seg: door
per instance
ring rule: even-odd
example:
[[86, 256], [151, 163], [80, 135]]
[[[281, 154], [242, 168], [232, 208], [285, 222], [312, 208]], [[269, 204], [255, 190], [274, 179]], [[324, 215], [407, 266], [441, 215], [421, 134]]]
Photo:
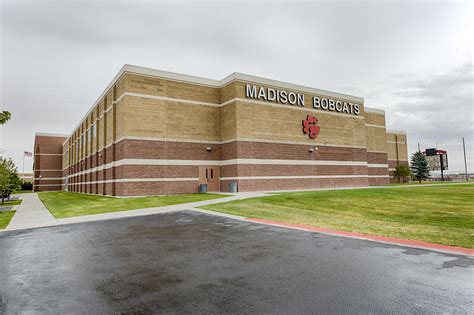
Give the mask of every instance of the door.
[[208, 191], [213, 192], [220, 191], [219, 166], [200, 166], [199, 169], [199, 184], [208, 184]]

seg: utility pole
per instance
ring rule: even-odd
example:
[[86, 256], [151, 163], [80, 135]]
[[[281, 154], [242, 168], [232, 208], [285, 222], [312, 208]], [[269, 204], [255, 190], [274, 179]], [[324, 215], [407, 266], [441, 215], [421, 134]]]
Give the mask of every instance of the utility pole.
[[468, 181], [468, 174], [467, 167], [466, 154], [465, 145], [465, 141], [464, 137], [462, 138], [463, 142], [463, 149], [464, 157], [465, 171], [466, 181]]
[[420, 143], [418, 141], [418, 151], [421, 152], [420, 147]]

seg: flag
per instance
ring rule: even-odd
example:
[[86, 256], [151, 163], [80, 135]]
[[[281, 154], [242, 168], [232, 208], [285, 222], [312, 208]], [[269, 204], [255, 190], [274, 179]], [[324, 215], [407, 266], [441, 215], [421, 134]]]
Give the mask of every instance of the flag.
[[32, 155], [32, 152], [24, 151], [24, 156], [31, 157], [32, 157], [33, 153]]

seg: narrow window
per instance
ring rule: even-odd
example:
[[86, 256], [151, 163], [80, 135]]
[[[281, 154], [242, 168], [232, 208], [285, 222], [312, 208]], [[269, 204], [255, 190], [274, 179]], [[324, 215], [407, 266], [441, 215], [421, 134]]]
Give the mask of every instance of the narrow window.
[[211, 180], [213, 177], [213, 170], [211, 167], [210, 171], [211, 175]]

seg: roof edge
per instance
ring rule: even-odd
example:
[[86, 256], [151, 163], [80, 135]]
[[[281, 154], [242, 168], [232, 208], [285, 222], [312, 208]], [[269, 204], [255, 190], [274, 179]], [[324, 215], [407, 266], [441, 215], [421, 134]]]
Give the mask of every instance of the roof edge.
[[51, 133], [35, 132], [35, 136], [40, 136], [57, 137], [69, 137], [69, 134], [61, 134]]
[[406, 131], [394, 130], [387, 129], [386, 132], [386, 133], [395, 134], [402, 134], [406, 135], [407, 134]]
[[385, 115], [385, 110], [378, 109], [370, 107], [364, 107], [365, 112], [368, 112], [376, 114]]
[[84, 120], [92, 111], [113, 85], [121, 78], [123, 74], [128, 73], [158, 77], [183, 82], [194, 83], [218, 88], [235, 80], [249, 81], [262, 84], [303, 91], [309, 93], [331, 96], [363, 103], [364, 99], [361, 97], [325, 90], [318, 89], [282, 81], [274, 80], [261, 77], [234, 72], [221, 80], [208, 79], [201, 77], [177, 73], [145, 67], [132, 65], [128, 64], [124, 64], [103, 91], [83, 117], [67, 136], [68, 137], [82, 124]]

